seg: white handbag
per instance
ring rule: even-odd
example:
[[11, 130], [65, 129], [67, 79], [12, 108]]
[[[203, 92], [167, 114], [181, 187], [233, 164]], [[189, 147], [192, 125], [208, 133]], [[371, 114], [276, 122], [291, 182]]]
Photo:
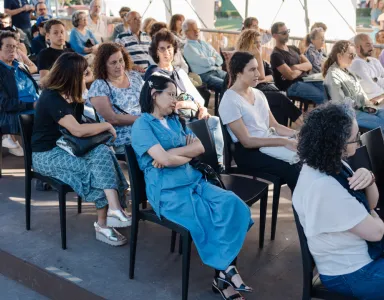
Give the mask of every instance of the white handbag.
[[[300, 161], [299, 157], [296, 152], [290, 150], [285, 147], [281, 146], [278, 146], [274, 147], [263, 147], [259, 148], [260, 152], [277, 159], [287, 162], [292, 165], [297, 163]], [[290, 139], [292, 138], [281, 136], [279, 136], [276, 131], [275, 128], [272, 127], [268, 129], [268, 131], [267, 138], [283, 138]]]

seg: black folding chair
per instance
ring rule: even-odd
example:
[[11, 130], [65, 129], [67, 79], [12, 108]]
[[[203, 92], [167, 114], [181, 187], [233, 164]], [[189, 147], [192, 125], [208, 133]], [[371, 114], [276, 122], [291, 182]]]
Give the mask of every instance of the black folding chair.
[[3, 152], [2, 143], [2, 137], [3, 135], [1, 129], [0, 130], [0, 143], [1, 141], [0, 148], [0, 179], [2, 176], [2, 156]]
[[[31, 203], [31, 187], [32, 179], [38, 179], [49, 184], [58, 192], [59, 196], [60, 223], [61, 233], [62, 249], [66, 249], [66, 194], [74, 191], [71, 187], [61, 181], [51, 177], [45, 176], [32, 170], [32, 153], [31, 142], [34, 119], [34, 115], [25, 115], [19, 115], [19, 124], [23, 143], [24, 155], [25, 179], [25, 199], [26, 221], [26, 229], [30, 231]], [[78, 197], [78, 213], [81, 213], [81, 208], [82, 201], [79, 195]]]
[[320, 279], [319, 274], [314, 275], [315, 263], [307, 245], [307, 240], [304, 231], [294, 207], [292, 207], [299, 238], [301, 250], [302, 257], [303, 271], [303, 289], [302, 300], [309, 300], [313, 298], [319, 299], [334, 300], [357, 300], [357, 298], [343, 295], [333, 292], [327, 290], [322, 284]]
[[384, 182], [384, 140], [381, 128], [377, 128], [365, 133], [361, 137], [362, 144], [366, 146], [371, 160], [372, 166], [372, 171], [375, 175], [377, 182]]
[[256, 170], [252, 170], [241, 168], [235, 165], [232, 165], [234, 148], [234, 144], [225, 126], [221, 123], [224, 140], [225, 147], [224, 148], [224, 163], [226, 172], [232, 174], [242, 174], [250, 176], [254, 178], [260, 178], [269, 182], [273, 183], [273, 190], [272, 213], [271, 240], [275, 239], [277, 220], [279, 205], [280, 194], [281, 190], [281, 186], [285, 184], [285, 181], [281, 178], [277, 176], [264, 172], [260, 172]]
[[155, 212], [151, 209], [140, 209], [140, 204], [146, 202], [147, 198], [145, 188], [145, 184], [143, 172], [139, 168], [138, 163], [133, 149], [130, 145], [126, 147], [126, 155], [131, 186], [132, 212], [131, 238], [130, 243], [130, 257], [129, 278], [134, 279], [134, 273], [136, 254], [139, 220], [145, 220], [154, 223], [172, 230], [174, 232], [180, 234], [182, 241], [182, 250], [183, 254], [182, 263], [182, 300], [186, 300], [188, 296], [189, 274], [190, 266], [191, 245], [192, 241], [189, 231], [185, 228], [164, 218], [159, 219]]
[[[263, 249], [266, 215], [266, 210], [268, 198], [268, 184], [252, 179], [241, 176], [222, 174], [220, 176], [227, 190], [233, 191], [237, 195], [250, 207], [260, 199], [260, 217], [259, 240], [259, 247]], [[214, 141], [209, 130], [208, 125], [206, 120], [200, 120], [188, 124], [188, 126], [201, 141], [205, 149], [205, 151], [198, 159], [209, 165], [217, 171], [218, 171], [219, 167]]]

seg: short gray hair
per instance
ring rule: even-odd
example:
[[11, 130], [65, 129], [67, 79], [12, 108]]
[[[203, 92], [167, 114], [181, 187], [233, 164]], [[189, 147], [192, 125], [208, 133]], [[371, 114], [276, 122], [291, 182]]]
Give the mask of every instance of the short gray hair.
[[318, 28], [314, 28], [310, 33], [309, 36], [310, 40], [315, 40], [317, 35], [321, 32], [324, 32], [324, 29], [320, 27], [316, 27]]
[[90, 7], [89, 5], [91, 11], [91, 9], [92, 9], [95, 3], [95, 2], [99, 2], [101, 6], [102, 4], [100, 0], [92, 0], [90, 3]]
[[197, 24], [198, 23], [194, 20], [192, 19], [188, 19], [184, 21], [182, 25], [182, 30], [184, 33], [188, 30], [189, 26], [189, 25], [193, 24]]
[[75, 11], [72, 15], [72, 23], [75, 28], [77, 28], [79, 25], [79, 21], [81, 13], [82, 14], [86, 14], [85, 12], [81, 11]]

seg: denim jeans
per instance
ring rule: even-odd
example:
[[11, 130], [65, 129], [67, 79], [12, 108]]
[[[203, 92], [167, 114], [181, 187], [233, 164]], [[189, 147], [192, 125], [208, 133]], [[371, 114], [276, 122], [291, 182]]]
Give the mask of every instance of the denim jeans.
[[206, 73], [200, 74], [201, 80], [206, 84], [209, 89], [214, 89], [215, 92], [221, 92], [223, 86], [224, 80], [227, 74], [226, 72], [220, 69], [214, 71], [210, 71]]
[[356, 117], [358, 125], [368, 129], [374, 129], [380, 126], [384, 134], [384, 109], [378, 109], [378, 110], [377, 114], [369, 114], [365, 112], [359, 110], [355, 110], [356, 114]]
[[[218, 160], [220, 164], [224, 164], [223, 159], [224, 143], [222, 131], [219, 118], [215, 116], [211, 116], [207, 121], [210, 132], [213, 138], [217, 155]], [[199, 119], [194, 119], [190, 120], [186, 120], [186, 123], [194, 122], [198, 120]]]
[[377, 300], [384, 299], [384, 258], [381, 258], [372, 262], [360, 269], [352, 273], [338, 276], [330, 276], [320, 275], [320, 278], [323, 284], [328, 290], [337, 292], [341, 294], [352, 296], [365, 300]]
[[313, 101], [317, 104], [322, 104], [325, 100], [325, 88], [324, 90], [323, 82], [308, 82], [298, 81], [293, 84], [287, 89], [287, 96], [294, 96]]

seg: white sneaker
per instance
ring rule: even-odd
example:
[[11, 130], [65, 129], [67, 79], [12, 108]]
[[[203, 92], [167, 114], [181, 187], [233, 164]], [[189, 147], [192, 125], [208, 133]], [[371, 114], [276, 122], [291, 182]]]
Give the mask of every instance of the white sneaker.
[[24, 156], [24, 152], [22, 147], [19, 144], [19, 147], [13, 149], [9, 149], [8, 151], [9, 153], [14, 155], [20, 157]]
[[4, 147], [10, 149], [15, 149], [21, 146], [17, 144], [19, 143], [17, 142], [15, 143], [11, 137], [9, 136], [11, 135], [7, 135], [3, 137], [2, 142], [2, 147]]

